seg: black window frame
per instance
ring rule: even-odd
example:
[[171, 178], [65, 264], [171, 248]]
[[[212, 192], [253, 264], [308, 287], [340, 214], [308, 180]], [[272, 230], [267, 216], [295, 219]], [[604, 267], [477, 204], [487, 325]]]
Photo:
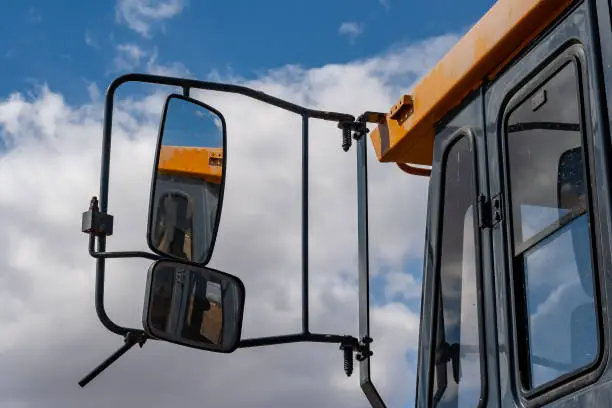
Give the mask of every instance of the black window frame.
[[[605, 358], [608, 354], [607, 329], [602, 310], [604, 303], [601, 285], [605, 280], [602, 276], [603, 271], [602, 262], [598, 257], [598, 253], [603, 253], [599, 247], [600, 227], [595, 221], [595, 217], [599, 214], [596, 194], [593, 153], [592, 149], [593, 141], [592, 118], [590, 94], [586, 87], [589, 82], [585, 52], [583, 45], [572, 39], [540, 65], [536, 67], [514, 88], [508, 92], [501, 108], [497, 134], [499, 146], [501, 184], [504, 195], [505, 217], [503, 221], [504, 237], [506, 241], [507, 292], [510, 327], [511, 365], [511, 374], [517, 395], [523, 404], [528, 407], [548, 403], [595, 382], [601, 375], [605, 367]], [[587, 208], [586, 213], [588, 217], [591, 255], [594, 303], [596, 310], [598, 348], [596, 358], [588, 365], [562, 375], [551, 381], [528, 390], [522, 384], [520, 368], [530, 364], [530, 359], [520, 355], [517, 313], [517, 306], [521, 301], [527, 309], [524, 297], [517, 299], [517, 286], [525, 277], [525, 271], [522, 267], [517, 270], [517, 257], [515, 253], [509, 161], [508, 138], [508, 120], [511, 114], [545, 84], [569, 64], [574, 64], [579, 111], [583, 170], [586, 176]], [[578, 218], [580, 214], [570, 213], [571, 219], [565, 222], [560, 218], [555, 224], [554, 232], [540, 232], [524, 242], [518, 257], [522, 258], [523, 253], [548, 239]], [[537, 237], [537, 243], [530, 242]], [[521, 275], [517, 281], [517, 274]]]
[[479, 222], [480, 216], [479, 198], [481, 194], [479, 182], [479, 173], [477, 144], [473, 131], [468, 127], [462, 127], [457, 130], [444, 141], [442, 152], [438, 200], [436, 238], [435, 248], [433, 290], [431, 294], [432, 298], [432, 317], [430, 321], [431, 346], [429, 350], [428, 388], [427, 393], [428, 405], [433, 406], [435, 378], [435, 358], [437, 346], [438, 312], [441, 270], [442, 244], [443, 240], [445, 200], [446, 172], [449, 155], [456, 144], [464, 138], [466, 138], [472, 151], [473, 195], [472, 200], [473, 210], [473, 223], [475, 258], [475, 271], [477, 287], [477, 300], [478, 316], [480, 375], [480, 392], [478, 408], [486, 406], [488, 395], [487, 354], [484, 311], [485, 307], [483, 287], [482, 244]]

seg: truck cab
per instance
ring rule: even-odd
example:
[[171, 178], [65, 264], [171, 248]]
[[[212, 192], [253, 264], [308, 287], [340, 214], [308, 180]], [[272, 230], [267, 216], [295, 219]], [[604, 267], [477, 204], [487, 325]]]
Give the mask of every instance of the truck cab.
[[[369, 336], [369, 270], [366, 138], [368, 134], [379, 162], [395, 164], [410, 177], [429, 177], [416, 392], [416, 407], [612, 407], [612, 368], [609, 363], [612, 254], [612, 200], [610, 184], [610, 115], [612, 104], [612, 2], [604, 0], [499, 0], [421, 80], [386, 113], [368, 111], [357, 117], [346, 113], [312, 110], [242, 86], [132, 73], [114, 80], [107, 93], [99, 208], [95, 196], [83, 217], [82, 231], [89, 235], [89, 255], [96, 257], [96, 312], [107, 329], [124, 337], [126, 343], [110, 360], [134, 345], [154, 338], [194, 347], [182, 337], [153, 333], [150, 322], [164, 321], [160, 311], [145, 312], [142, 329], [120, 327], [110, 320], [102, 305], [105, 258], [141, 257], [157, 261], [148, 273], [151, 278], [164, 268], [172, 269], [175, 282], [186, 265], [202, 276], [214, 276], [234, 289], [233, 300], [223, 303], [222, 321], [210, 315], [211, 327], [222, 327], [222, 347], [212, 348], [209, 342], [194, 345], [199, 349], [230, 353], [237, 349], [302, 342], [339, 343], [346, 375], [352, 375], [354, 358], [359, 361], [360, 385], [372, 407], [386, 406], [370, 378], [370, 356], [385, 345]], [[189, 111], [194, 107], [212, 112], [221, 126], [215, 133], [218, 146], [226, 147], [225, 121], [218, 111], [189, 96], [192, 88], [234, 93], [253, 98], [301, 116], [302, 125], [302, 332], [243, 340], [241, 330], [245, 288], [239, 278], [207, 267], [219, 222], [227, 152], [161, 145], [168, 106], [174, 116], [179, 98]], [[356, 139], [359, 335], [312, 333], [309, 326], [308, 143], [309, 120], [334, 121], [342, 132], [342, 148], [347, 153]], [[107, 213], [108, 176], [113, 94], [121, 84], [131, 81], [178, 86], [184, 94], [168, 96], [161, 124], [147, 235], [149, 247], [155, 254], [140, 252], [105, 252], [105, 238], [112, 233], [112, 216]], [[109, 365], [105, 361], [79, 383], [82, 387]], [[160, 290], [161, 307], [168, 312], [168, 289]], [[178, 312], [182, 318], [188, 309], [184, 307]], [[200, 242], [189, 244], [196, 234]], [[150, 278], [147, 293], [155, 279]]]
[[612, 372], [609, 363], [611, 261], [611, 200], [609, 183], [610, 105], [612, 94], [612, 40], [610, 2], [601, 1], [499, 0], [456, 45], [389, 113], [384, 121], [370, 136], [380, 162], [396, 162], [407, 173], [430, 176], [423, 278], [417, 388], [417, 407], [492, 407], [503, 406], [600, 407], [612, 405]]

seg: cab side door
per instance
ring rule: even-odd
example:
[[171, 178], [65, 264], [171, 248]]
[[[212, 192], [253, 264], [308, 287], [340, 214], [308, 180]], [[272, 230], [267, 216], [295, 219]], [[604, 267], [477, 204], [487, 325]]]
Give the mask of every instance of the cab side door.
[[602, 395], [611, 395], [605, 380], [610, 374], [607, 370], [609, 329], [605, 271], [611, 271], [609, 244], [610, 216], [604, 149], [608, 136], [601, 126], [603, 116], [597, 98], [596, 51], [593, 41], [590, 7], [586, 2], [577, 5], [487, 88], [485, 99], [487, 152], [490, 178], [489, 191], [498, 204], [498, 216], [491, 226], [494, 256], [495, 291], [498, 317], [499, 372], [502, 406], [602, 406]]

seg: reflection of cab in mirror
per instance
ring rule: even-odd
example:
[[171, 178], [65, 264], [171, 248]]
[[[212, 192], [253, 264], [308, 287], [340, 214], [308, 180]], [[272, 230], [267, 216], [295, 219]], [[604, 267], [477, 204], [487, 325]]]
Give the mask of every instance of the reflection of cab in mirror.
[[170, 269], [164, 268], [159, 270], [151, 298], [151, 302], [149, 316], [152, 325], [162, 331], [166, 331], [168, 328], [168, 310], [170, 310], [174, 286], [174, 275]]
[[163, 115], [152, 187], [148, 234], [149, 246], [155, 252], [183, 260], [204, 264], [210, 259], [218, 226], [224, 186], [225, 134], [225, 122], [220, 113], [198, 101], [178, 95], [171, 95], [167, 100]]
[[181, 259], [199, 261], [205, 257], [205, 249], [210, 247], [215, 225], [220, 192], [222, 153], [222, 149], [196, 148], [185, 148], [170, 146], [162, 146], [160, 154], [154, 201], [154, 219], [151, 239], [154, 246], [160, 251]]
[[193, 249], [192, 237], [193, 223], [193, 200], [188, 195], [181, 192], [163, 192], [157, 201], [157, 211], [152, 238], [154, 245], [164, 252], [175, 257], [189, 260], [192, 259]]
[[221, 295], [221, 287], [219, 283], [207, 280], [196, 274], [187, 289], [191, 288], [188, 298], [188, 311], [182, 324], [181, 335], [185, 338], [195, 341], [216, 344], [220, 344], [222, 340], [223, 318], [223, 309]]
[[236, 348], [240, 337], [244, 299], [244, 286], [238, 278], [208, 268], [191, 266], [169, 261], [157, 261], [149, 271], [143, 319], [143, 326], [152, 337], [188, 346], [224, 352], [229, 352]]

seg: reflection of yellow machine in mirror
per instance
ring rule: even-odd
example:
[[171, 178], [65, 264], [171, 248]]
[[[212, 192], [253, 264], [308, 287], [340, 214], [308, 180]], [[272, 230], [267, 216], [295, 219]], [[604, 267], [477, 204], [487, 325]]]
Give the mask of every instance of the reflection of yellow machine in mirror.
[[189, 178], [202, 179], [210, 183], [220, 184], [222, 173], [223, 148], [169, 146], [161, 146], [158, 168], [158, 173]]
[[[157, 203], [155, 222], [152, 237], [153, 243], [159, 250], [182, 259], [191, 260], [203, 259], [203, 249], [207, 248], [212, 236], [219, 198], [219, 189], [222, 178], [223, 148], [215, 148], [171, 146], [162, 146], [160, 152], [155, 202]], [[194, 227], [198, 231], [194, 235]]]

